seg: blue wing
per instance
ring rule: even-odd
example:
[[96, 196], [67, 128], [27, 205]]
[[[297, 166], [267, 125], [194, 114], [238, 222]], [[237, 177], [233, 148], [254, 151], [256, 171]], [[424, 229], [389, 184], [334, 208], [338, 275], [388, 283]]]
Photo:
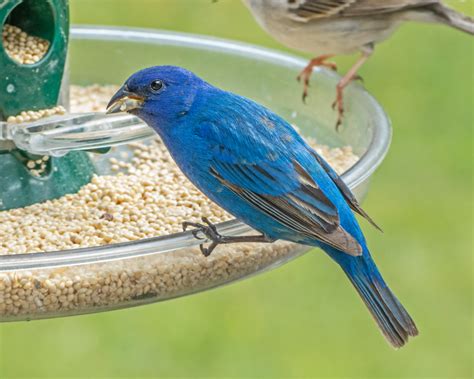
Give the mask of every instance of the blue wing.
[[[210, 173], [226, 187], [255, 208], [291, 230], [310, 239], [321, 241], [339, 250], [352, 255], [361, 255], [362, 249], [357, 240], [341, 227], [338, 209], [325, 192], [305, 169], [298, 159], [296, 152], [305, 153], [305, 159], [310, 160], [312, 165], [319, 167], [319, 163], [305, 149], [305, 144], [290, 126], [273, 114], [260, 107], [252, 107], [252, 120], [247, 119], [249, 108], [239, 109], [235, 107], [224, 111], [230, 116], [218, 122], [204, 121], [199, 128], [199, 133], [212, 147], [210, 151]], [[321, 167], [320, 173], [325, 176], [325, 182], [331, 182]], [[230, 125], [227, 120], [232, 120]]]
[[364, 210], [360, 206], [357, 200], [349, 188], [340, 177], [324, 159], [318, 155], [315, 151], [311, 150], [310, 152], [329, 176], [341, 192], [344, 197], [351, 208], [354, 211], [363, 217], [373, 226], [380, 231], [383, 231]]
[[[293, 168], [284, 168], [267, 163], [269, 162], [239, 164], [231, 163], [225, 163], [216, 160], [212, 162], [210, 173], [230, 190], [257, 209], [294, 232], [309, 238], [321, 241], [339, 250], [354, 256], [362, 254], [362, 249], [358, 242], [347, 232], [340, 225], [338, 210], [317, 184], [298, 162], [293, 161]], [[286, 190], [281, 191], [280, 183], [285, 183]]]
[[210, 149], [205, 153], [209, 157], [210, 173], [226, 187], [257, 209], [296, 233], [321, 241], [339, 250], [352, 255], [358, 255], [363, 251], [355, 237], [342, 227], [337, 206], [334, 201], [344, 201], [355, 210], [360, 209], [354, 196], [337, 175], [317, 153], [313, 151], [287, 122], [272, 112], [244, 98], [226, 93], [219, 93], [216, 99], [206, 99], [213, 102], [213, 114], [206, 113], [195, 132], [204, 140]]

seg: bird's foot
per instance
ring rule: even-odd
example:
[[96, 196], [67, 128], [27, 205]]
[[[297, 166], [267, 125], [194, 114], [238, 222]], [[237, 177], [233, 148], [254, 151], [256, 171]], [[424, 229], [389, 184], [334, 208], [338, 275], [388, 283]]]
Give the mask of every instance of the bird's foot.
[[337, 110], [338, 114], [338, 115], [335, 127], [336, 131], [339, 131], [339, 129], [342, 124], [342, 123], [344, 116], [344, 111], [343, 92], [343, 88], [341, 88], [338, 84], [336, 91], [336, 98], [332, 105], [333, 110]]
[[297, 79], [299, 82], [303, 81], [303, 90], [302, 99], [305, 104], [308, 95], [308, 91], [310, 83], [310, 79], [314, 68], [317, 67], [326, 67], [331, 69], [337, 72], [337, 66], [334, 62], [330, 62], [326, 61], [334, 55], [322, 55], [324, 56], [317, 57], [311, 60], [298, 76]]
[[[204, 256], [208, 257], [218, 245], [224, 244], [256, 242], [265, 243], [270, 243], [276, 241], [264, 235], [251, 236], [253, 235], [245, 236], [222, 236], [217, 230], [216, 226], [209, 221], [206, 217], [201, 218], [203, 223], [184, 222], [182, 225], [184, 231], [186, 231], [188, 227], [193, 227], [192, 233], [195, 238], [201, 240], [207, 239], [211, 242], [209, 246], [205, 248], [204, 244], [200, 244], [200, 249]], [[199, 233], [202, 233], [205, 237], [200, 236]]]
[[[212, 252], [219, 244], [224, 243], [225, 238], [218, 233], [216, 226], [209, 221], [206, 217], [202, 217], [202, 222], [205, 224], [199, 223], [187, 222], [183, 222], [182, 226], [184, 231], [186, 231], [188, 227], [193, 227], [192, 234], [196, 239], [201, 240], [207, 239], [212, 241], [208, 248], [204, 247], [204, 244], [200, 244], [200, 249], [204, 256], [209, 256]], [[199, 236], [200, 231], [206, 238]]]
[[[334, 102], [332, 104], [332, 108], [333, 110], [337, 110], [338, 114], [338, 115], [335, 128], [337, 132], [338, 131], [343, 122], [345, 109], [344, 108], [344, 101], [343, 91], [347, 84], [341, 84], [341, 83], [337, 85], [336, 90], [336, 98]], [[349, 82], [358, 81], [359, 81], [363, 82], [363, 78], [359, 75], [357, 74], [352, 77]]]
[[333, 109], [337, 109], [338, 115], [336, 126], [337, 132], [342, 123], [344, 115], [343, 90], [350, 83], [355, 80], [359, 80], [363, 81], [361, 76], [357, 72], [369, 57], [372, 52], [372, 46], [370, 49], [362, 53], [362, 55], [346, 74], [338, 83], [336, 89], [336, 99], [332, 105]]

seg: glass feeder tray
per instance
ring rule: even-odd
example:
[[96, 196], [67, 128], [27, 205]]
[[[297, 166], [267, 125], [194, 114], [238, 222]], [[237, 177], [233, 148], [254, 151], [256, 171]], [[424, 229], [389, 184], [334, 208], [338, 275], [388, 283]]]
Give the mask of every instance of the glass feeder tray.
[[[251, 45], [200, 36], [139, 29], [97, 27], [72, 27], [69, 62], [70, 82], [78, 85], [99, 84], [120, 84], [132, 73], [144, 67], [165, 64], [184, 66], [215, 85], [251, 98], [273, 110], [297, 126], [303, 135], [317, 138], [318, 142], [333, 147], [350, 145], [361, 159], [341, 176], [360, 200], [366, 196], [371, 175], [380, 164], [389, 148], [391, 133], [389, 121], [378, 103], [358, 84], [351, 85], [346, 92], [346, 120], [339, 133], [334, 130], [336, 116], [330, 107], [339, 77], [334, 73], [323, 69], [315, 71], [310, 99], [306, 105], [301, 102], [301, 87], [294, 78], [307, 63], [303, 59]], [[159, 237], [97, 247], [42, 253], [0, 255], [0, 321], [14, 321], [83, 314], [129, 307], [165, 300], [220, 286], [278, 266], [308, 251], [312, 248], [280, 240], [272, 244], [244, 244], [221, 246], [208, 258], [199, 252], [199, 243], [189, 231]], [[58, 132], [55, 127], [29, 130], [29, 134], [16, 129], [16, 136], [2, 129], [2, 137], [20, 141], [42, 153], [61, 155], [70, 150], [84, 148], [91, 140], [100, 141], [94, 147], [125, 143], [150, 136], [150, 130], [136, 119], [124, 116], [110, 128], [93, 122], [105, 116], [90, 114], [84, 116], [91, 126], [85, 131], [73, 123]], [[235, 220], [218, 224], [219, 231], [226, 235], [239, 235], [253, 231], [247, 226]], [[108, 155], [94, 155], [99, 173], [110, 174]], [[126, 144], [113, 150], [127, 149]]]

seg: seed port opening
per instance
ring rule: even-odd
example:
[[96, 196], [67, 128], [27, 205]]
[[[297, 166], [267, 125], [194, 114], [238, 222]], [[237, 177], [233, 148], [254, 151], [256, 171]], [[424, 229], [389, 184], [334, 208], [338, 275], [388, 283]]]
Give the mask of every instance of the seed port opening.
[[12, 153], [18, 161], [22, 162], [28, 174], [29, 175], [37, 179], [44, 179], [48, 178], [52, 171], [52, 162], [49, 156], [40, 156], [34, 155], [18, 150], [14, 150]]
[[6, 18], [2, 26], [2, 36], [1, 45], [8, 57], [18, 64], [27, 65], [33, 65], [43, 60], [47, 54], [53, 41], [55, 32], [55, 19], [53, 10], [50, 3], [46, 1], [30, 0], [24, 0], [13, 8]]

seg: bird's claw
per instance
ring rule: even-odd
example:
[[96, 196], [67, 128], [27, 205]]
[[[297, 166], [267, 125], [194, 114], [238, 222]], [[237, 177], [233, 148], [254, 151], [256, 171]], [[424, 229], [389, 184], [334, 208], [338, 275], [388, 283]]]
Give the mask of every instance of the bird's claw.
[[335, 127], [336, 131], [339, 131], [340, 127], [342, 124], [344, 117], [345, 109], [344, 109], [342, 88], [337, 87], [337, 94], [336, 98], [332, 104], [331, 106], [333, 110], [337, 110], [338, 114], [338, 116]]
[[326, 67], [334, 71], [337, 71], [337, 64], [326, 60], [332, 57], [332, 55], [322, 55], [324, 56], [317, 57], [311, 60], [307, 65], [301, 72], [297, 77], [297, 81], [299, 82], [303, 81], [303, 91], [302, 100], [305, 105], [308, 95], [308, 89], [310, 85], [310, 79], [312, 74], [315, 67]]
[[300, 75], [297, 76], [297, 81], [300, 82], [303, 80], [303, 86], [302, 101], [305, 105], [308, 95], [308, 89], [310, 86], [310, 80], [311, 72], [307, 72], [306, 70], [303, 70]]
[[201, 253], [206, 257], [208, 257], [212, 252], [218, 244], [214, 242], [212, 242], [210, 246], [208, 248], [204, 247], [204, 244], [201, 244], [199, 245]]
[[193, 237], [199, 240], [203, 240], [206, 239], [198, 235], [199, 232], [202, 232], [202, 229], [207, 227], [204, 225], [199, 223], [187, 222], [187, 221], [182, 223], [182, 227], [183, 231], [187, 231], [188, 227], [192, 227], [195, 228], [195, 229], [191, 231]]
[[303, 91], [302, 97], [302, 101], [305, 105], [307, 102], [306, 102], [308, 95], [307, 91]]
[[215, 235], [220, 236], [220, 235], [217, 230], [216, 226], [211, 222], [210, 221], [207, 217], [202, 217], [202, 221], [210, 228]]
[[[344, 109], [338, 106], [338, 115], [337, 120], [335, 125], [335, 129], [338, 133], [341, 125], [342, 125], [344, 117]], [[333, 109], [336, 110], [336, 105], [338, 105], [337, 101], [335, 101], [332, 106]]]
[[191, 222], [186, 221], [182, 223], [182, 228], [184, 232], [187, 231], [188, 227], [201, 228], [199, 227], [203, 225], [202, 224]]
[[198, 234], [201, 230], [199, 229], [194, 230], [192, 232], [192, 236], [193, 234], [194, 238], [200, 240], [204, 240], [205, 238], [198, 235]]
[[354, 76], [352, 80], [353, 81], [361, 81], [359, 82], [364, 83], [364, 80], [362, 76], [358, 74]]
[[[218, 232], [216, 226], [209, 221], [206, 217], [202, 217], [203, 224], [199, 223], [187, 222], [183, 222], [182, 226], [184, 231], [186, 231], [188, 227], [194, 227], [195, 229], [191, 231], [192, 235], [199, 240], [203, 240], [207, 239], [212, 241], [208, 248], [204, 247], [204, 244], [200, 244], [200, 249], [204, 256], [209, 256], [212, 252], [219, 244], [223, 242], [223, 237]], [[205, 239], [198, 234], [201, 233], [205, 235]]]
[[342, 124], [342, 115], [340, 115], [337, 120], [336, 123], [335, 128], [336, 132], [339, 132], [340, 127]]
[[332, 70], [336, 72], [338, 71], [338, 68], [336, 63], [334, 62], [323, 62], [325, 63], [321, 65], [331, 69]]

